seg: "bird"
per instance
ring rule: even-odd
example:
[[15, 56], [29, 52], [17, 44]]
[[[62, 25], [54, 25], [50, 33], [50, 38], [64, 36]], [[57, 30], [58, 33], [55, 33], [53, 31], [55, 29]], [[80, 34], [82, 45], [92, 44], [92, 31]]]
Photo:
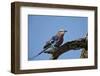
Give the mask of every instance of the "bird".
[[52, 36], [51, 39], [49, 39], [43, 47], [43, 50], [35, 56], [34, 57], [34, 58], [38, 56], [43, 53], [49, 52], [53, 52], [59, 48], [62, 44], [64, 40], [64, 38], [65, 32], [69, 32], [68, 31], [63, 29], [59, 29], [59, 31], [55, 34], [57, 35]]

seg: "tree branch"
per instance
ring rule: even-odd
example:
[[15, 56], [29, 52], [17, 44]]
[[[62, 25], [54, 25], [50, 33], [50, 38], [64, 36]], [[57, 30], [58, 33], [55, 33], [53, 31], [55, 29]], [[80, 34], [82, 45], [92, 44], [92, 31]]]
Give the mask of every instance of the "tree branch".
[[58, 57], [62, 54], [71, 50], [76, 50], [84, 48], [86, 51], [88, 46], [87, 44], [88, 42], [87, 38], [80, 38], [80, 39], [72, 41], [67, 42], [63, 44], [63, 45], [58, 48], [58, 50], [52, 51], [54, 52], [50, 51], [44, 52], [52, 55], [51, 59], [54, 59], [52, 60], [57, 59], [58, 59]]

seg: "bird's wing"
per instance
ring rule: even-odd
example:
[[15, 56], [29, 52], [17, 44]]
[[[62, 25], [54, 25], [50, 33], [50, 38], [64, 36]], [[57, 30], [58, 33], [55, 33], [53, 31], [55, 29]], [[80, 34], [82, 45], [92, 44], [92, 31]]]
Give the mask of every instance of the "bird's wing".
[[58, 37], [57, 36], [53, 36], [49, 41], [47, 41], [43, 48], [45, 49], [50, 47], [49, 46], [55, 42], [56, 42]]
[[43, 48], [44, 49], [48, 48], [51, 44], [52, 43], [46, 43]]

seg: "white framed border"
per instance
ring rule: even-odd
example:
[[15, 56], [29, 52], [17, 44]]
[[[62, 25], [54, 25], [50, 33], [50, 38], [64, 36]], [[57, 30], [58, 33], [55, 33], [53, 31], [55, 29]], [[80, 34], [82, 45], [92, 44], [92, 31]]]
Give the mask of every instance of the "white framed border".
[[[94, 11], [92, 10], [86, 10], [70, 9], [65, 9], [49, 8], [33, 7], [24, 7], [24, 6], [20, 8], [20, 69], [22, 70], [37, 69], [50, 68], [54, 68], [69, 67], [73, 67], [78, 66], [76, 67], [80, 66], [78, 67], [83, 66], [91, 66], [95, 65], [94, 60], [95, 60], [94, 57], [94, 48], [95, 50], [94, 45], [94, 25], [95, 27], [94, 22]], [[66, 60], [53, 60], [37, 61], [28, 61], [28, 57], [27, 59], [28, 55], [28, 14], [43, 15], [52, 15], [56, 16], [54, 15], [59, 16], [75, 16], [88, 17], [88, 58], [86, 59], [72, 59], [68, 60], [70, 59]]]

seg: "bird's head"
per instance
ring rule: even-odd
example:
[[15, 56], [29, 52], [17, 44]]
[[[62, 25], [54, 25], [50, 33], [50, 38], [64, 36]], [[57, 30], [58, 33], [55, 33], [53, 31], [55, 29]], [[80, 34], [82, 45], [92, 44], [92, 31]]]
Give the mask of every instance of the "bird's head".
[[59, 34], [63, 35], [67, 32], [69, 31], [62, 29], [61, 29], [57, 32], [59, 32]]

